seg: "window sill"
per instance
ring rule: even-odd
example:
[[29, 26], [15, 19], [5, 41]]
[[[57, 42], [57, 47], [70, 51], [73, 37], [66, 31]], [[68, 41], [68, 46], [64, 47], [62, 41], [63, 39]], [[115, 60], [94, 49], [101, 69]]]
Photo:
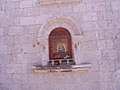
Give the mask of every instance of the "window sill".
[[78, 72], [76, 71], [81, 72], [86, 72], [90, 70], [91, 66], [91, 64], [82, 64], [80, 65], [73, 65], [59, 66], [33, 66], [33, 68], [32, 68], [34, 72], [38, 73], [42, 73], [53, 72]]

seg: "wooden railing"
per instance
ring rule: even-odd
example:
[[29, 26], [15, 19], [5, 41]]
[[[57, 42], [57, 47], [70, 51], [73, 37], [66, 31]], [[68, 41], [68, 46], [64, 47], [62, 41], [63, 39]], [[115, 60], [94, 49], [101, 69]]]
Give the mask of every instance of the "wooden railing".
[[49, 66], [53, 66], [66, 65], [75, 65], [75, 63], [74, 59], [70, 58], [72, 59], [59, 59], [49, 60]]

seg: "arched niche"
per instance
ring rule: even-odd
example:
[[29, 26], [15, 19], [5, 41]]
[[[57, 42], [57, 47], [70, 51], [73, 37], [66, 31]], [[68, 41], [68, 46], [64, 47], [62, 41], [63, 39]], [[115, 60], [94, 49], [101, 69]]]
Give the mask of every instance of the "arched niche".
[[79, 43], [83, 41], [84, 37], [83, 38], [82, 32], [80, 28], [77, 23], [77, 21], [76, 23], [73, 19], [64, 17], [57, 17], [53, 18], [49, 20], [43, 25], [41, 27], [38, 34], [38, 42], [40, 43], [41, 51], [41, 55], [42, 59], [41, 57], [42, 66], [44, 66], [48, 65], [49, 59], [49, 54], [50, 56], [49, 49], [49, 36], [51, 32], [57, 28], [59, 28], [60, 27], [65, 29], [68, 30], [68, 31], [71, 35], [72, 43], [71, 41], [72, 45], [72, 54], [73, 56], [71, 57], [74, 57], [76, 64], [80, 64], [80, 59], [79, 61], [80, 57], [79, 48]]

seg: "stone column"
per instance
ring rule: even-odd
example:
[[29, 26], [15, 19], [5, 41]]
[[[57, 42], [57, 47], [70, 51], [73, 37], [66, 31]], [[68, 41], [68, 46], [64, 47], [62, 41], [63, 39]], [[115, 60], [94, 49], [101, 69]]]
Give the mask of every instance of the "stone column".
[[41, 62], [42, 66], [47, 66], [48, 64], [49, 58], [49, 54], [48, 43], [48, 39], [44, 38], [40, 38], [39, 40], [40, 46], [41, 51], [40, 49], [41, 53]]

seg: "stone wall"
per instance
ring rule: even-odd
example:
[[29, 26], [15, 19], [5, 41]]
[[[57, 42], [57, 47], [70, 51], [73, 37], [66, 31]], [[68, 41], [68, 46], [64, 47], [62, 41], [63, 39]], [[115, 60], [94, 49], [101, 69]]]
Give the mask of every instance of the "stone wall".
[[[85, 90], [120, 90], [120, 71], [119, 73], [120, 67], [120, 0], [83, 0], [79, 2], [79, 0], [75, 4], [73, 0], [73, 3], [67, 3], [68, 0], [63, 0], [67, 2], [65, 3], [60, 2], [58, 3], [41, 5], [39, 0], [0, 0], [0, 90], [80, 90], [78, 89]], [[48, 73], [34, 73], [32, 69], [32, 65], [45, 65], [49, 59], [48, 38], [50, 31], [57, 27], [63, 27], [68, 29], [71, 33], [72, 37], [74, 56], [76, 58], [77, 64], [90, 63], [93, 67], [87, 72], [70, 72]], [[77, 44], [77, 52], [74, 46], [74, 44]], [[45, 51], [43, 46], [46, 46]]]

